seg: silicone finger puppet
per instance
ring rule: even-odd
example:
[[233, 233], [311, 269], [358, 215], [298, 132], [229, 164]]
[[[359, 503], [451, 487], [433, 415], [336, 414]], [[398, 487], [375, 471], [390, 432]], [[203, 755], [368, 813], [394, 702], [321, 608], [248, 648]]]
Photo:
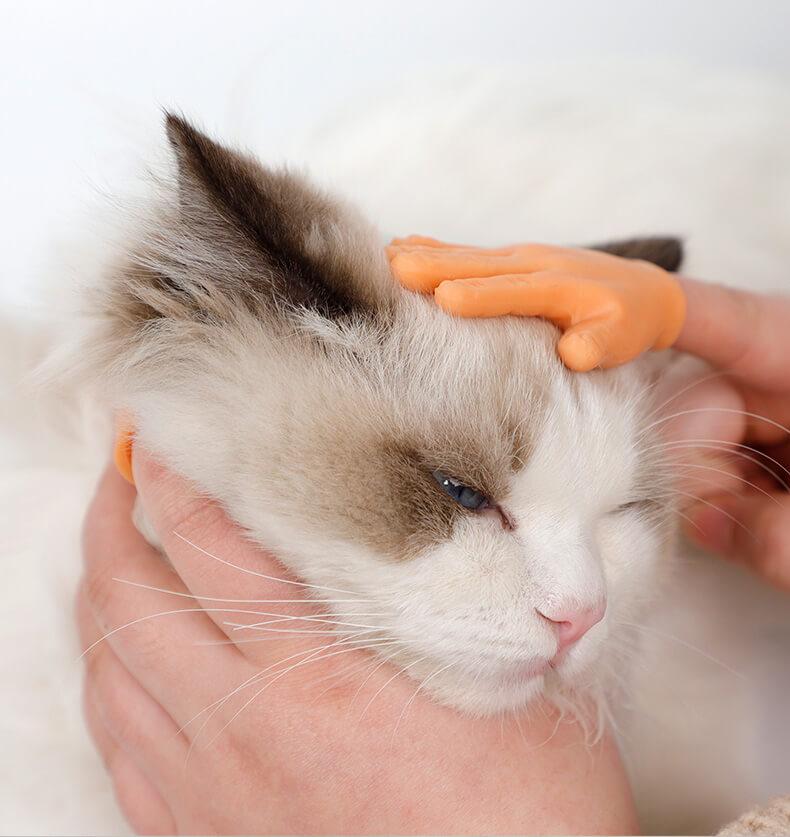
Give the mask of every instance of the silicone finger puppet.
[[[490, 317], [514, 315], [546, 318], [564, 330], [557, 349], [564, 364], [574, 371], [588, 371], [597, 367], [608, 368], [630, 361], [645, 351], [667, 349], [678, 338], [685, 316], [685, 296], [677, 278], [670, 273], [680, 264], [681, 246], [675, 239], [644, 239], [600, 249], [578, 249], [538, 244], [527, 244], [498, 248], [482, 248], [448, 244], [419, 235], [393, 241], [387, 249], [394, 275], [408, 289], [433, 294], [436, 301], [446, 312], [463, 317]], [[622, 256], [649, 254], [656, 254], [655, 261]]]

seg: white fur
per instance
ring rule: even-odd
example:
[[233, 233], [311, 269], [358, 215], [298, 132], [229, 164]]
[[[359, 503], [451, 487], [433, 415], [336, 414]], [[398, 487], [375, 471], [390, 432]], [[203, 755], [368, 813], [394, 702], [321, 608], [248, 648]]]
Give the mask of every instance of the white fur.
[[[457, 79], [430, 89], [422, 81], [417, 108], [412, 90], [368, 109], [303, 153], [318, 173], [342, 185], [388, 233], [417, 231], [460, 240], [524, 240], [592, 241], [641, 232], [679, 232], [689, 239], [689, 272], [723, 281], [786, 288], [790, 246], [786, 233], [790, 170], [788, 95], [760, 81], [694, 75], [684, 71], [591, 71], [566, 77], [554, 73], [520, 82], [509, 77]], [[680, 644], [655, 635], [653, 657], [634, 688], [634, 720], [624, 723], [624, 738], [648, 824], [659, 830], [709, 830], [758, 799], [789, 786], [782, 732], [784, 725], [784, 651], [790, 631], [787, 602], [734, 569], [697, 558], [683, 566], [655, 629], [700, 647], [746, 675], [743, 681]], [[60, 449], [57, 472], [47, 467], [52, 449], [42, 450], [43, 429], [32, 426], [26, 406], [7, 453], [13, 467], [2, 479], [9, 564], [20, 580], [6, 584], [5, 648], [14, 686], [3, 695], [4, 753], [0, 798], [4, 829], [26, 832], [118, 831], [124, 829], [109, 802], [107, 784], [80, 728], [69, 599], [77, 572], [77, 519], [95, 474], [94, 437]], [[52, 529], [29, 531], [43, 504]], [[444, 109], [451, 99], [456, 114], [448, 128]], [[417, 203], [403, 192], [409, 182], [421, 197]]]
[[[126, 373], [118, 383], [122, 407], [132, 411], [141, 443], [224, 504], [232, 515], [300, 577], [319, 587], [352, 592], [385, 638], [398, 640], [396, 661], [443, 701], [479, 714], [517, 709], [535, 695], [577, 686], [581, 678], [599, 694], [622, 649], [615, 639], [653, 590], [659, 562], [666, 559], [671, 511], [661, 492], [665, 483], [648, 470], [653, 486], [640, 485], [639, 432], [647, 423], [639, 394], [652, 389], [640, 365], [576, 379], [556, 359], [554, 330], [541, 323], [512, 320], [453, 322], [426, 300], [403, 291], [396, 321], [385, 338], [361, 328], [321, 352], [295, 334], [284, 340], [253, 321], [226, 335], [230, 350], [183, 348], [192, 358], [178, 373], [167, 365], [167, 384], [156, 381], [156, 373]], [[426, 439], [425, 453], [452, 451], [456, 423], [490, 450], [501, 444], [503, 417], [524, 425], [532, 438], [524, 466], [502, 474], [508, 484], [500, 500], [515, 529], [508, 532], [494, 516], [463, 517], [450, 540], [414, 558], [398, 561], [335, 533], [319, 505], [318, 491], [343, 496], [346, 481], [377, 465], [376, 457], [362, 454], [398, 432]], [[558, 651], [556, 632], [540, 614], [591, 609], [608, 600], [607, 616], [551, 670], [548, 666]], [[656, 521], [620, 506], [656, 494], [667, 508]], [[324, 450], [344, 459], [362, 457], [349, 473], [327, 473]], [[533, 678], [515, 676], [529, 666], [540, 672]], [[507, 357], [507, 369], [496, 368]]]

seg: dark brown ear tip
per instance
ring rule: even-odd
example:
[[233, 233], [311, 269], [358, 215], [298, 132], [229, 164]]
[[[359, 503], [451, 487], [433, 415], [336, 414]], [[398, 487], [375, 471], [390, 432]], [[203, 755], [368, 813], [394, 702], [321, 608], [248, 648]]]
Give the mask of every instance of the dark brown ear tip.
[[599, 245], [591, 248], [626, 258], [637, 259], [651, 262], [670, 272], [678, 271], [683, 261], [684, 255], [684, 244], [681, 238], [668, 236], [655, 236], [651, 237], [636, 238]]
[[167, 109], [164, 113], [165, 119], [165, 128], [168, 139], [172, 146], [177, 149], [182, 149], [191, 142], [196, 133], [196, 129], [182, 116]]
[[655, 239], [656, 263], [666, 270], [673, 272], [677, 271], [680, 267], [684, 258], [684, 243], [682, 239], [675, 237], [664, 237]]

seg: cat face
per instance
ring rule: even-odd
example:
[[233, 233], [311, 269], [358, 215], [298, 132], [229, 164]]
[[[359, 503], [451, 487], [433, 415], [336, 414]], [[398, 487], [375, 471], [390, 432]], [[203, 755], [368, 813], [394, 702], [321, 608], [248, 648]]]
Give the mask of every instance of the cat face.
[[178, 118], [168, 117], [168, 132], [179, 164], [176, 184], [154, 211], [97, 301], [105, 326], [92, 348], [105, 377], [116, 382], [116, 403], [134, 414], [142, 443], [225, 505], [235, 519], [305, 581], [352, 600], [329, 606], [346, 621], [393, 641], [386, 653], [442, 701], [481, 714], [516, 708], [542, 692], [599, 688], [613, 659], [616, 635], [647, 601], [671, 530], [662, 463], [651, 453], [645, 392], [650, 383], [642, 366], [578, 376], [567, 371], [555, 357], [556, 329], [537, 320], [457, 320], [394, 284], [375, 235], [352, 212], [285, 173], [274, 173], [213, 143]]

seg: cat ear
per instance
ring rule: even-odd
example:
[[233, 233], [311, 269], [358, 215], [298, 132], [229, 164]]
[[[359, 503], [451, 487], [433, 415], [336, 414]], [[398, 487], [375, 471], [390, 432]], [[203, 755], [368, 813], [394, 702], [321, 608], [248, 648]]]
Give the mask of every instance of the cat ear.
[[393, 285], [382, 249], [369, 227], [351, 212], [288, 171], [267, 169], [251, 157], [214, 142], [180, 117], [169, 113], [166, 117], [167, 136], [177, 161], [177, 199], [169, 229], [159, 231], [155, 267], [160, 280], [173, 287], [181, 303], [210, 304], [212, 317], [223, 304], [230, 315], [234, 305], [242, 305], [256, 313], [308, 309], [330, 319], [368, 314], [382, 302], [384, 284]]
[[673, 237], [644, 237], [592, 246], [592, 249], [630, 259], [637, 259], [647, 261], [657, 265], [668, 271], [677, 271], [681, 266], [683, 259], [683, 244], [680, 239]]

